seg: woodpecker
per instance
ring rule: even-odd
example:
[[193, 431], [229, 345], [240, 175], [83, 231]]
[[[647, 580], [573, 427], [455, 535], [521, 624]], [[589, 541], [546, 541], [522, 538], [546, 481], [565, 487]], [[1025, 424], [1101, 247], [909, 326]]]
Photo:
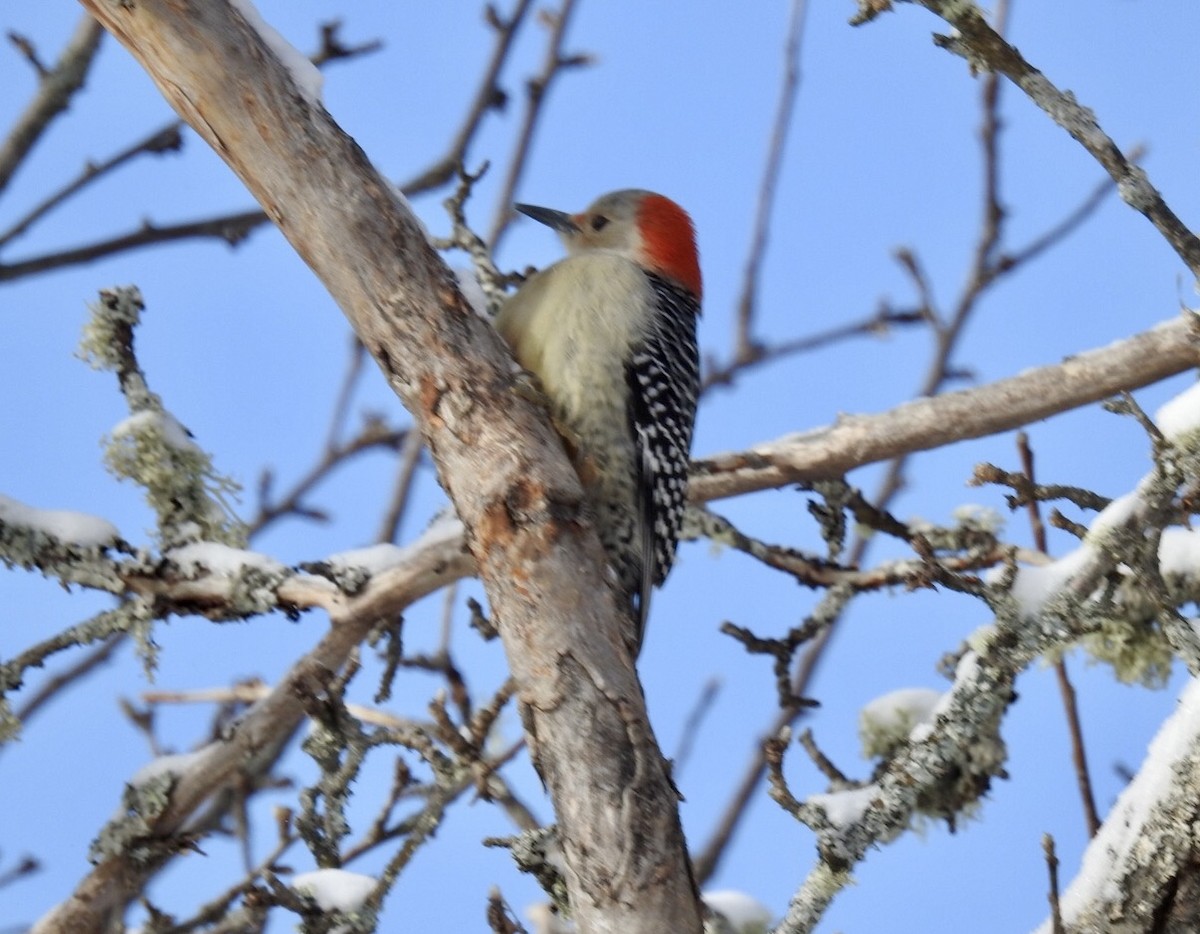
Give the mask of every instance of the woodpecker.
[[622, 190], [605, 195], [577, 215], [518, 203], [515, 209], [557, 231], [569, 255], [526, 281], [499, 311], [494, 323], [523, 368], [538, 376], [555, 424], [585, 490], [587, 505], [632, 618], [631, 648], [636, 655], [644, 635], [652, 588], [662, 584], [672, 566], [686, 501], [689, 457], [699, 391], [699, 358], [696, 329], [701, 307], [702, 284], [693, 221], [679, 205], [662, 195], [642, 190]]

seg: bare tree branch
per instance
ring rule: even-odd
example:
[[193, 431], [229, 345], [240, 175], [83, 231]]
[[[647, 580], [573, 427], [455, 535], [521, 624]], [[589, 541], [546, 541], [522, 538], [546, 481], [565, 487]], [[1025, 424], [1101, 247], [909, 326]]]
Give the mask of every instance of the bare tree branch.
[[[1087, 760], [1081, 719], [1078, 708], [1076, 692], [1070, 678], [1064, 658], [1056, 658], [1053, 663], [1071, 741], [1071, 751], [1085, 822], [1089, 836], [1094, 836], [1102, 823], [1095, 802]], [[1041, 516], [1040, 501], [1035, 497], [1030, 497], [1026, 505], [1030, 522], [1032, 539], [1036, 550], [1049, 555], [1045, 526]], [[1031, 488], [1035, 487], [1034, 453], [1024, 432], [1018, 432], [1017, 443], [1024, 474]]]
[[104, 32], [101, 26], [85, 13], [80, 20], [71, 38], [53, 69], [42, 74], [38, 91], [0, 145], [0, 194], [6, 188], [16, 170], [56, 116], [66, 109], [73, 95], [82, 88]]
[[762, 353], [762, 348], [753, 333], [753, 319], [757, 301], [758, 284], [766, 252], [771, 216], [775, 203], [775, 193], [800, 81], [800, 57], [804, 22], [807, 9], [807, 0], [793, 0], [784, 52], [783, 76], [767, 156], [760, 183], [753, 234], [749, 247], [735, 322], [733, 357], [735, 362], [749, 361]]
[[563, 0], [557, 10], [543, 12], [542, 17], [548, 28], [546, 52], [542, 68], [539, 73], [528, 81], [526, 88], [526, 107], [511, 157], [508, 161], [508, 171], [501, 188], [492, 225], [486, 239], [494, 251], [513, 219], [512, 204], [521, 176], [524, 171], [535, 131], [552, 83], [565, 69], [587, 65], [591, 59], [585, 55], [565, 56], [562, 51], [568, 25], [577, 0]]
[[406, 513], [416, 473], [423, 449], [420, 433], [413, 431], [406, 436], [400, 450], [400, 456], [395, 483], [376, 538], [380, 542], [393, 542], [397, 540], [401, 522]]
[[[1148, 219], [1163, 236], [1194, 276], [1200, 278], [1200, 240], [1169, 208], [1142, 168], [1124, 154], [1098, 124], [1092, 111], [1078, 103], [1072, 94], [1061, 92], [1038, 70], [1031, 65], [990, 25], [976, 5], [948, 0], [912, 0], [940, 17], [955, 29], [951, 36], [935, 36], [935, 43], [967, 60], [973, 68], [997, 72], [1007, 77], [1056, 123], [1070, 134], [1109, 173], [1124, 201]], [[869, 21], [892, 4], [873, 0], [859, 0], [860, 13], [851, 21], [858, 24]]]
[[815, 351], [854, 337], [880, 337], [887, 334], [893, 326], [908, 326], [926, 323], [927, 317], [922, 311], [898, 310], [885, 306], [868, 317], [845, 324], [837, 325], [816, 333], [772, 343], [756, 342], [751, 353], [740, 357], [736, 356], [724, 364], [708, 358], [702, 380], [702, 391], [706, 392], [718, 386], [725, 387], [732, 386], [736, 377], [744, 372], [800, 354]]
[[466, 160], [467, 150], [483, 118], [489, 111], [503, 109], [507, 104], [508, 97], [498, 84], [499, 74], [508, 57], [511, 47], [532, 5], [532, 0], [517, 0], [516, 6], [507, 19], [503, 19], [490, 3], [487, 9], [488, 20], [495, 33], [495, 46], [463, 123], [443, 156], [400, 187], [409, 195], [438, 187], [450, 181], [459, 166]]
[[279, 498], [272, 496], [272, 474], [266, 472], [259, 484], [260, 498], [257, 513], [248, 523], [247, 531], [252, 537], [284, 516], [293, 515], [323, 521], [327, 518], [323, 512], [306, 503], [306, 496], [335, 469], [361, 453], [380, 449], [398, 451], [404, 449], [408, 436], [419, 433], [414, 428], [394, 429], [379, 421], [369, 421], [358, 434], [344, 442], [339, 442], [326, 449], [320, 459]]
[[[113, 654], [125, 641], [125, 634], [116, 634], [108, 638], [78, 661], [51, 677], [32, 694], [15, 713], [22, 724], [27, 724], [36, 712], [62, 690], [78, 681], [109, 660]], [[4, 747], [0, 747], [1, 754]]]
[[[74, 248], [56, 250], [6, 264], [0, 262], [0, 283], [92, 261], [133, 249], [182, 240], [216, 238], [235, 246], [269, 220], [262, 210], [250, 210], [164, 225], [146, 219], [138, 229]], [[496, 81], [532, 5], [531, 0], [519, 0], [512, 14], [505, 20], [491, 5], [487, 9], [488, 20], [496, 33], [496, 46], [463, 122], [446, 153], [400, 187], [410, 197], [448, 182], [463, 159], [487, 112], [504, 107], [508, 98]], [[563, 56], [561, 49], [566, 24], [576, 0], [566, 0], [560, 12], [544, 14], [549, 25], [547, 64], [529, 84], [529, 102], [518, 132], [514, 161], [510, 166], [505, 197], [508, 201], [523, 168], [540, 115], [547, 88], [560, 71], [587, 63], [586, 56]], [[181, 125], [176, 121], [97, 167], [87, 166], [80, 177], [43, 201], [0, 236], [0, 247], [10, 242], [57, 205], [142, 150], [136, 148]], [[373, 52], [382, 46], [376, 41], [347, 46], [337, 37], [337, 21], [321, 26], [321, 46], [309, 59], [318, 65]], [[507, 200], [496, 221], [501, 226], [508, 224]]]
[[696, 501], [707, 501], [800, 481], [839, 476], [856, 467], [912, 452], [1015, 429], [1066, 410], [1105, 399], [1123, 390], [1140, 388], [1192, 368], [1200, 364], [1194, 313], [1185, 311], [1183, 316], [1105, 348], [1080, 354], [1058, 365], [1039, 368], [977, 388], [919, 399], [880, 415], [847, 416], [834, 425], [760, 445], [741, 452], [713, 456], [694, 462], [690, 496]]
[[[1037, 257], [1051, 247], [1061, 241], [1095, 213], [1105, 199], [1114, 192], [1114, 187], [1109, 179], [1105, 179], [1098, 183], [1089, 195], [1071, 212], [1058, 223], [1023, 246], [1000, 258], [1000, 265], [1022, 264]], [[1138, 147], [1131, 151], [1130, 156], [1131, 161], [1139, 161], [1144, 154], [1144, 148]]]
[[[453, 568], [462, 543], [442, 541], [439, 546], [413, 549], [407, 560], [388, 571], [389, 586], [371, 589], [351, 599], [322, 588], [310, 588], [298, 581], [293, 596], [303, 601], [300, 590], [330, 610], [331, 628], [313, 650], [296, 662], [265, 698], [255, 704], [228, 737], [205, 747], [204, 753], [171, 787], [170, 809], [156, 817], [152, 831], [165, 843], [209, 800], [234, 781], [250, 761], [277, 746], [280, 738], [289, 736], [305, 715], [307, 697], [334, 672], [338, 671], [380, 619], [395, 614], [412, 602], [443, 586], [445, 569]], [[37, 934], [102, 931], [109, 911], [120, 908], [166, 864], [173, 852], [168, 846], [143, 861], [111, 857], [98, 863], [81, 881], [73, 894], [33, 927]]]
[[[983, 202], [982, 223], [967, 282], [949, 319], [939, 313], [931, 285], [915, 255], [905, 249], [896, 255], [909, 273], [921, 302], [921, 317], [931, 322], [936, 342], [934, 355], [918, 395], [925, 398], [936, 396], [957, 373], [952, 366], [952, 356], [969, 315], [977, 308], [980, 296], [1001, 277], [1062, 240], [1092, 213], [1110, 186], [1093, 194], [1082, 206], [1018, 253], [1006, 256], [1001, 251], [1005, 213], [1000, 194], [1000, 141], [1002, 122], [999, 110], [1000, 82], [994, 73], [983, 81], [981, 100], [983, 118], [980, 133], [983, 152]], [[697, 865], [703, 879], [716, 870], [717, 862], [750, 800], [754, 789], [766, 773], [766, 747], [759, 747]], [[818, 634], [793, 676], [793, 695], [803, 696], [822, 659], [835, 627], [830, 626]], [[911, 450], [894, 456], [875, 494], [874, 502], [884, 509], [903, 487], [904, 472]], [[794, 720], [794, 715], [785, 709], [775, 716], [765, 735], [774, 736]], [[870, 540], [858, 535], [851, 550], [849, 562], [856, 565], [864, 558]], [[994, 13], [997, 31], [1002, 34], [1007, 24], [1008, 0], [999, 0]], [[863, 17], [874, 7], [869, 0], [862, 0]]]
[[0, 248], [25, 232], [34, 224], [61, 203], [122, 165], [143, 154], [160, 154], [170, 151], [178, 151], [182, 145], [181, 129], [183, 124], [179, 121], [173, 121], [100, 163], [88, 163], [76, 178], [59, 190], [41, 201], [0, 235]]
[[[56, 207], [139, 155], [175, 152], [182, 148], [183, 140], [181, 132], [184, 125], [182, 121], [172, 120], [112, 156], [98, 163], [89, 160], [78, 176], [59, 190], [46, 197], [0, 234], [0, 247], [3, 247], [22, 234]], [[378, 40], [354, 45], [347, 45], [342, 42], [338, 33], [340, 22], [323, 23], [320, 30], [321, 46], [310, 58], [318, 66], [331, 62], [356, 57], [376, 51], [383, 46]], [[99, 34], [103, 33], [102, 29], [96, 24]]]
[[[1115, 344], [1080, 354], [1061, 364], [1034, 370], [996, 383], [913, 402], [878, 415], [848, 416], [837, 424], [800, 435], [787, 436], [738, 453], [726, 454], [695, 462], [689, 492], [695, 503], [836, 475], [909, 451], [924, 450], [965, 438], [999, 433], [1112, 395], [1126, 387], [1137, 388], [1190, 369], [1199, 361], [1196, 314], [1189, 313]], [[86, 555], [73, 564], [66, 555], [56, 554], [46, 565], [63, 580], [126, 595], [152, 596], [224, 618], [221, 608], [228, 606], [229, 575], [202, 575], [164, 580], [135, 560], [130, 563], [111, 557], [102, 566]], [[297, 608], [322, 608], [335, 613], [341, 598], [302, 576], [289, 573], [275, 586], [278, 606]], [[363, 587], [356, 599], [370, 600], [381, 614], [396, 614], [405, 607], [406, 576], [378, 575]], [[459, 555], [464, 544], [458, 539], [449, 544], [438, 540], [432, 548], [437, 575], [431, 589], [477, 572], [468, 556]], [[811, 579], [826, 585], [845, 580], [862, 580], [867, 573], [833, 568]], [[1074, 496], [1073, 487], [1045, 487], [1048, 494]], [[988, 474], [980, 482], [1006, 482], [1003, 476]]]
[[53, 252], [12, 263], [0, 264], [0, 282], [18, 279], [25, 276], [89, 262], [117, 253], [144, 246], [193, 239], [219, 239], [234, 247], [243, 240], [256, 228], [267, 222], [267, 216], [260, 210], [252, 210], [210, 219], [162, 226], [146, 221], [137, 230], [77, 248]]

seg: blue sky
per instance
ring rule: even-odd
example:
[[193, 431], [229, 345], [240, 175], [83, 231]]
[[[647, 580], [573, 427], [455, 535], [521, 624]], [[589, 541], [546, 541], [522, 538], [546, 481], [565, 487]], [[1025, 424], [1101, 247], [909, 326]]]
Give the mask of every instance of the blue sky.
[[[127, 414], [110, 375], [93, 372], [73, 356], [89, 301], [108, 284], [139, 284], [148, 304], [138, 350], [153, 387], [223, 469], [245, 483], [247, 512], [264, 466], [284, 489], [317, 458], [349, 349], [349, 329], [328, 295], [276, 232], [262, 229], [236, 250], [212, 242], [159, 247], [1, 286], [5, 360], [0, 369], [0, 493], [36, 506], [98, 513], [140, 542], [154, 523], [137, 490], [104, 472], [98, 440]], [[938, 301], [949, 307], [962, 287], [981, 217], [978, 80], [929, 40], [939, 21], [909, 4], [866, 27], [850, 29], [851, 3], [819, 2], [808, 11], [799, 93], [760, 290], [759, 337], [780, 341], [869, 316], [883, 300], [912, 305], [912, 285], [891, 254], [903, 245], [919, 255]], [[594, 54], [594, 66], [565, 74], [554, 88], [519, 193], [520, 200], [576, 211], [609, 189], [640, 186], [665, 192], [690, 210], [698, 226], [706, 288], [701, 346], [719, 359], [727, 352], [782, 63], [787, 4], [582, 2], [569, 33], [568, 50]], [[996, 784], [977, 817], [953, 834], [937, 825], [870, 855], [826, 919], [821, 931], [1008, 931], [1032, 928], [1046, 912], [1041, 833], [1054, 833], [1068, 879], [1085, 842], [1053, 672], [1037, 667], [1022, 677], [1005, 729], [1012, 779]], [[692, 543], [656, 604], [641, 668], [655, 728], [669, 756], [703, 684], [717, 676], [723, 686], [680, 779], [691, 844], [701, 847], [773, 710], [771, 671], [716, 631], [723, 619], [775, 634], [800, 621], [816, 597], [743, 557]], [[1148, 174], [1184, 222], [1200, 214], [1196, 169], [1200, 110], [1191, 63], [1200, 7], [1189, 1], [1071, 0], [1053, 4], [1016, 0], [1010, 34], [1024, 55], [1058, 85], [1072, 90], [1123, 148], [1146, 144]], [[1146, 221], [1112, 197], [1075, 236], [991, 290], [973, 317], [954, 361], [984, 382], [1110, 342], [1171, 317], [1194, 297], [1188, 273]], [[491, 39], [474, 5], [261, 1], [259, 11], [302, 50], [314, 46], [317, 22], [341, 16], [347, 41], [384, 40], [382, 53], [327, 70], [325, 106], [388, 176], [402, 181], [442, 153], [471, 96]], [[28, 851], [45, 863], [42, 873], [0, 890], [0, 928], [37, 918], [85, 872], [87, 843], [149, 751], [115, 706], [148, 686], [128, 652], [77, 693], [50, 706], [0, 759], [0, 871]], [[881, 411], [911, 398], [933, 354], [930, 335], [914, 328], [759, 369], [704, 400], [694, 453], [727, 451], [832, 421], [840, 413]], [[894, 593], [861, 598], [837, 634], [811, 691], [823, 704], [808, 721], [822, 746], [847, 772], [870, 773], [857, 753], [856, 714], [865, 701], [899, 687], [944, 687], [935, 665], [987, 618], [981, 604], [948, 593]], [[133, 228], [146, 217], [162, 224], [250, 206], [240, 182], [191, 134], [183, 152], [126, 168], [63, 208], [0, 256], [5, 263]], [[1, 228], [93, 159], [106, 157], [172, 116], [150, 82], [115, 42], [107, 43], [83, 92], [0, 198]], [[512, 830], [492, 807], [461, 806], [391, 894], [388, 930], [482, 930], [487, 886], [497, 883], [517, 908], [538, 897], [500, 851], [479, 848], [479, 838]], [[1084, 151], [1011, 87], [1003, 88], [1002, 180], [1009, 249], [1018, 249], [1074, 209], [1103, 177]], [[253, 674], [272, 681], [322, 634], [327, 621], [312, 613], [295, 624], [277, 616], [221, 626], [184, 618], [158, 626], [159, 688], [203, 688]], [[1149, 466], [1148, 444], [1135, 424], [1092, 408], [1030, 427], [1040, 477], [1116, 495], [1131, 489]], [[1116, 686], [1107, 669], [1072, 658], [1100, 810], [1121, 790], [1115, 764], [1134, 767], [1178, 692]], [[338, 471], [311, 499], [337, 518], [328, 526], [285, 520], [253, 546], [289, 564], [369, 543], [394, 474], [391, 459], [374, 454]], [[747, 890], [779, 913], [815, 858], [811, 835], [761, 794], [713, 884]], [[944, 522], [962, 502], [1004, 508], [1001, 492], [964, 487], [979, 460], [1018, 468], [1011, 435], [919, 455], [894, 512]], [[0, 574], [0, 657], [106, 607], [106, 601], [15, 570]], [[513, 97], [506, 115], [490, 117], [469, 158], [496, 164], [468, 211], [479, 229], [489, 226], [528, 75], [540, 65], [541, 31], [528, 30], [502, 80]], [[715, 505], [752, 535], [805, 548], [821, 547], [801, 493], [774, 490]], [[180, 914], [231, 881], [231, 847], [216, 841], [163, 878], [154, 896]], [[81, 11], [59, 0], [5, 9], [3, 21], [53, 59]], [[461, 606], [474, 583], [461, 587], [453, 644], [482, 694], [505, 674], [498, 645], [478, 646]], [[548, 231], [523, 221], [505, 238], [498, 260], [503, 267], [549, 264], [561, 251]], [[30, 67], [7, 45], [0, 49], [0, 126], [10, 126], [34, 86]], [[202, 738], [209, 711], [183, 707], [160, 712], [160, 733], [181, 752]], [[406, 615], [406, 645], [434, 646], [442, 600], [433, 598]], [[428, 465], [400, 537], [412, 538], [442, 501]], [[371, 375], [352, 409], [405, 419], [383, 381]], [[415, 674], [399, 684], [393, 710], [422, 711], [434, 682]], [[390, 776], [383, 762], [356, 786], [363, 820]], [[788, 772], [798, 796], [826, 789], [797, 751]], [[532, 769], [518, 762], [513, 777], [539, 815], [550, 817]], [[447, 231], [440, 193], [414, 203], [434, 234]], [[1149, 411], [1188, 383], [1186, 377], [1137, 394]], [[871, 492], [882, 470], [866, 467], [849, 480]], [[1009, 517], [1011, 539], [1028, 541], [1023, 515]], [[304, 782], [313, 768], [297, 753], [287, 765]], [[69, 826], [47, 828], [46, 813], [68, 810]], [[1065, 534], [1052, 532], [1052, 550], [1072, 547]]]

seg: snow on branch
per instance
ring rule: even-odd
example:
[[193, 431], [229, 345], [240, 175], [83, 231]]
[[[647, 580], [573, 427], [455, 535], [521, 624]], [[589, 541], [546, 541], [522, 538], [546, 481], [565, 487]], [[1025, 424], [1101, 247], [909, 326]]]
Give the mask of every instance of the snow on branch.
[[[1186, 500], [1200, 470], [1200, 392], [1189, 390], [1164, 408], [1170, 439], [1139, 411], [1128, 411], [1148, 426], [1155, 451], [1155, 466], [1130, 494], [1117, 499], [1095, 517], [1081, 545], [1068, 555], [1045, 567], [1009, 567], [989, 573], [986, 587], [973, 591], [991, 607], [995, 619], [970, 637], [956, 667], [953, 686], [933, 705], [924, 693], [915, 708], [910, 694], [901, 695], [906, 716], [891, 716], [898, 699], [878, 702], [888, 722], [900, 721], [908, 731], [907, 741], [890, 751], [871, 778], [800, 802], [788, 791], [781, 767], [791, 731], [774, 740], [770, 761], [773, 798], [818, 834], [819, 861], [800, 888], [779, 932], [810, 931], [870, 849], [895, 838], [921, 814], [951, 819], [974, 806], [993, 778], [1004, 775], [1005, 752], [998, 726], [1014, 695], [1015, 679], [1031, 662], [1081, 643], [1117, 668], [1166, 664], [1177, 654], [1194, 674], [1200, 673], [1200, 639], [1195, 622], [1179, 615], [1178, 604], [1194, 599], [1200, 572], [1193, 531], [1163, 527], [1184, 520], [1191, 510]], [[1200, 761], [1194, 715], [1184, 713], [1199, 703], [1193, 689], [1151, 753], [1145, 786], [1110, 815], [1107, 848], [1095, 842], [1085, 870], [1089, 877], [1134, 871], [1134, 856], [1153, 848], [1155, 866], [1177, 868], [1190, 852], [1191, 838], [1150, 842], [1125, 826], [1131, 822], [1140, 826], [1156, 800], [1187, 801], [1194, 808]], [[1070, 906], [1096, 901], [1096, 883], [1082, 883]], [[1189, 586], [1173, 590], [1163, 581], [1166, 573]], [[1084, 923], [1076, 931], [1109, 929]], [[1140, 603], [1127, 598], [1140, 593]]]
[[[1200, 681], [1193, 679], [1185, 688], [1177, 706], [1150, 745], [1143, 766], [1132, 782], [1122, 791], [1099, 832], [1089, 842], [1079, 872], [1059, 899], [1060, 913], [1066, 934], [1087, 934], [1094, 931], [1159, 929], [1161, 902], [1143, 897], [1145, 892], [1171, 892], [1190, 854], [1191, 835], [1180, 831], [1195, 826], [1200, 790]], [[1034, 934], [1051, 934], [1056, 929], [1049, 918]]]

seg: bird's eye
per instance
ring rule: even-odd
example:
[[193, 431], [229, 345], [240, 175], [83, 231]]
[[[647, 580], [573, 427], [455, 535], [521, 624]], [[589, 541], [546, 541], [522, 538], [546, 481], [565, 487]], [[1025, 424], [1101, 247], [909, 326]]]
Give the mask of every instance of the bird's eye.
[[594, 232], [598, 232], [604, 228], [609, 223], [609, 219], [602, 215], [596, 215], [592, 218], [590, 226]]

